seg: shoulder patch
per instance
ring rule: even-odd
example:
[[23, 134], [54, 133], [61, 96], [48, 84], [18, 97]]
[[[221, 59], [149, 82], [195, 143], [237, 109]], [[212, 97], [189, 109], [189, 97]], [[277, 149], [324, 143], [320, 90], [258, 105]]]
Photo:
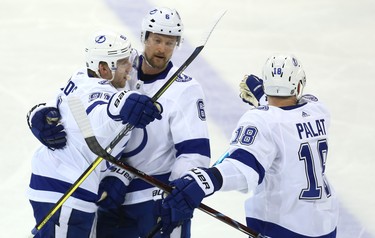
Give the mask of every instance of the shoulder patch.
[[91, 93], [89, 96], [89, 98], [88, 102], [90, 102], [97, 99], [101, 98], [107, 101], [110, 99], [111, 95], [107, 93], [97, 92], [93, 92], [95, 93]]
[[98, 84], [104, 85], [109, 84], [109, 81], [107, 80], [101, 80], [103, 81], [99, 81]]
[[100, 98], [101, 94], [100, 92], [96, 92], [89, 95], [89, 102], [98, 98]]
[[269, 110], [269, 106], [267, 105], [263, 105], [255, 108], [259, 110], [268, 111]]
[[305, 98], [312, 101], [318, 101], [318, 98], [313, 95], [309, 94], [307, 94], [303, 96]]
[[176, 81], [179, 82], [187, 82], [192, 80], [192, 78], [191, 77], [184, 74], [180, 74], [177, 79]]

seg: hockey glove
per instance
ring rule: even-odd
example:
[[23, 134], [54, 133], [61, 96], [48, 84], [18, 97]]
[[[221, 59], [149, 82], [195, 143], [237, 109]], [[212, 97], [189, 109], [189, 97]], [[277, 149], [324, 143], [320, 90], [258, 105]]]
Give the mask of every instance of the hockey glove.
[[31, 130], [35, 137], [44, 145], [53, 150], [58, 149], [65, 147], [67, 141], [66, 138], [66, 133], [62, 124], [59, 124], [58, 121], [60, 120], [61, 116], [57, 108], [51, 107], [43, 107], [40, 109], [38, 109], [38, 106], [44, 106], [40, 104], [40, 105], [33, 107], [27, 115], [28, 119], [28, 123]]
[[161, 112], [155, 105], [148, 96], [140, 94], [134, 91], [130, 92], [121, 91], [113, 95], [110, 100], [108, 106], [107, 111], [109, 116], [113, 119], [117, 121], [122, 121], [123, 124], [129, 123], [130, 124], [137, 128], [143, 128], [151, 122], [156, 119], [160, 120], [162, 117]]
[[243, 80], [241, 81], [240, 86], [240, 97], [244, 102], [248, 103], [252, 106], [258, 107], [260, 105], [259, 102], [261, 98], [264, 94], [263, 87], [263, 80], [254, 75], [245, 75]]
[[100, 197], [96, 204], [100, 207], [107, 209], [115, 209], [121, 206], [125, 200], [125, 196], [127, 191], [127, 186], [118, 178], [113, 176], [109, 176], [107, 177], [106, 177], [100, 182], [99, 187], [98, 194]]
[[206, 169], [200, 168], [194, 168], [184, 175], [182, 178], [172, 181], [171, 186], [174, 188], [171, 193], [163, 201], [156, 204], [156, 214], [161, 218], [163, 235], [167, 235], [171, 233], [175, 227], [182, 225], [184, 221], [192, 218], [194, 209], [199, 206], [204, 197], [208, 196], [219, 190], [222, 184], [222, 178], [220, 172], [215, 168]]

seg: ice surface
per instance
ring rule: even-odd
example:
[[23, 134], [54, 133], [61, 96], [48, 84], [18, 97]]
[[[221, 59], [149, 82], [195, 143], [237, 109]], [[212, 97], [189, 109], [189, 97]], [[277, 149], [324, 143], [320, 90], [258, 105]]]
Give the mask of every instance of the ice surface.
[[[0, 149], [1, 153], [0, 196], [1, 215], [0, 219], [1, 237], [26, 237], [35, 224], [30, 206], [24, 194], [30, 175], [30, 159], [38, 143], [27, 127], [25, 117], [28, 110], [35, 104], [50, 99], [75, 69], [84, 66], [83, 49], [86, 35], [97, 29], [104, 27], [124, 32], [131, 38], [134, 46], [140, 50], [140, 23], [142, 17], [152, 5], [167, 6], [178, 9], [185, 25], [185, 40], [181, 48], [175, 54], [174, 61], [177, 65], [189, 56], [209, 24], [213, 15], [224, 9], [228, 11], [213, 33], [201, 55], [185, 71], [201, 81], [207, 96], [206, 108], [210, 127], [213, 162], [223, 153], [233, 127], [246, 108], [238, 97], [238, 84], [244, 74], [254, 73], [260, 76], [262, 66], [268, 55], [275, 52], [292, 52], [303, 62], [307, 76], [306, 92], [315, 94], [328, 105], [332, 113], [331, 137], [327, 173], [340, 198], [341, 212], [338, 233], [339, 238], [359, 237], [366, 238], [374, 237], [375, 231], [374, 172], [375, 162], [373, 152], [375, 128], [375, 115], [371, 97], [375, 84], [372, 73], [375, 68], [375, 2], [371, 0], [332, 0], [328, 1], [290, 0], [237, 0], [233, 1], [215, 0], [167, 0], [139, 1], [123, 0], [82, 1], [3, 0], [0, 10], [0, 60], [2, 67], [0, 89], [1, 126]], [[193, 222], [193, 237], [247, 237], [240, 232], [197, 210]], [[242, 201], [248, 196], [235, 192], [217, 194], [205, 200], [206, 204], [245, 224]]]

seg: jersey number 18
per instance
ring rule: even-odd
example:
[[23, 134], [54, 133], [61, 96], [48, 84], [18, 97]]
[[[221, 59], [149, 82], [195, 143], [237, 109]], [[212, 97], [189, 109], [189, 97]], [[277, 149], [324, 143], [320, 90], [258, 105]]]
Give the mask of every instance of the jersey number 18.
[[[300, 199], [311, 200], [320, 199], [322, 195], [322, 186], [318, 184], [317, 174], [315, 168], [313, 154], [311, 150], [311, 147], [309, 143], [301, 143], [299, 150], [299, 160], [305, 162], [305, 168], [306, 176], [308, 184], [307, 188], [303, 189], [300, 194]], [[318, 154], [322, 168], [321, 176], [323, 181], [323, 185], [326, 193], [327, 198], [331, 196], [330, 188], [327, 181], [325, 177], [325, 166], [327, 155], [328, 150], [328, 146], [327, 141], [325, 139], [317, 141], [317, 146]]]

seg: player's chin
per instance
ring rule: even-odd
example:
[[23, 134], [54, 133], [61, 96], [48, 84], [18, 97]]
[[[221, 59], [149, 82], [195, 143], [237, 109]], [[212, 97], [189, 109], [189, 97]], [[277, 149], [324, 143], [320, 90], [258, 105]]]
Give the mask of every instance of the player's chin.
[[126, 84], [126, 80], [122, 80], [124, 81], [121, 81], [120, 86], [120, 88], [124, 88]]
[[154, 61], [154, 63], [153, 67], [160, 69], [164, 69], [166, 65], [168, 62], [166, 59], [167, 58], [156, 58], [158, 59]]
[[118, 88], [124, 88], [126, 84], [126, 79], [120, 79], [122, 80], [117, 80], [114, 84], [115, 87]]

